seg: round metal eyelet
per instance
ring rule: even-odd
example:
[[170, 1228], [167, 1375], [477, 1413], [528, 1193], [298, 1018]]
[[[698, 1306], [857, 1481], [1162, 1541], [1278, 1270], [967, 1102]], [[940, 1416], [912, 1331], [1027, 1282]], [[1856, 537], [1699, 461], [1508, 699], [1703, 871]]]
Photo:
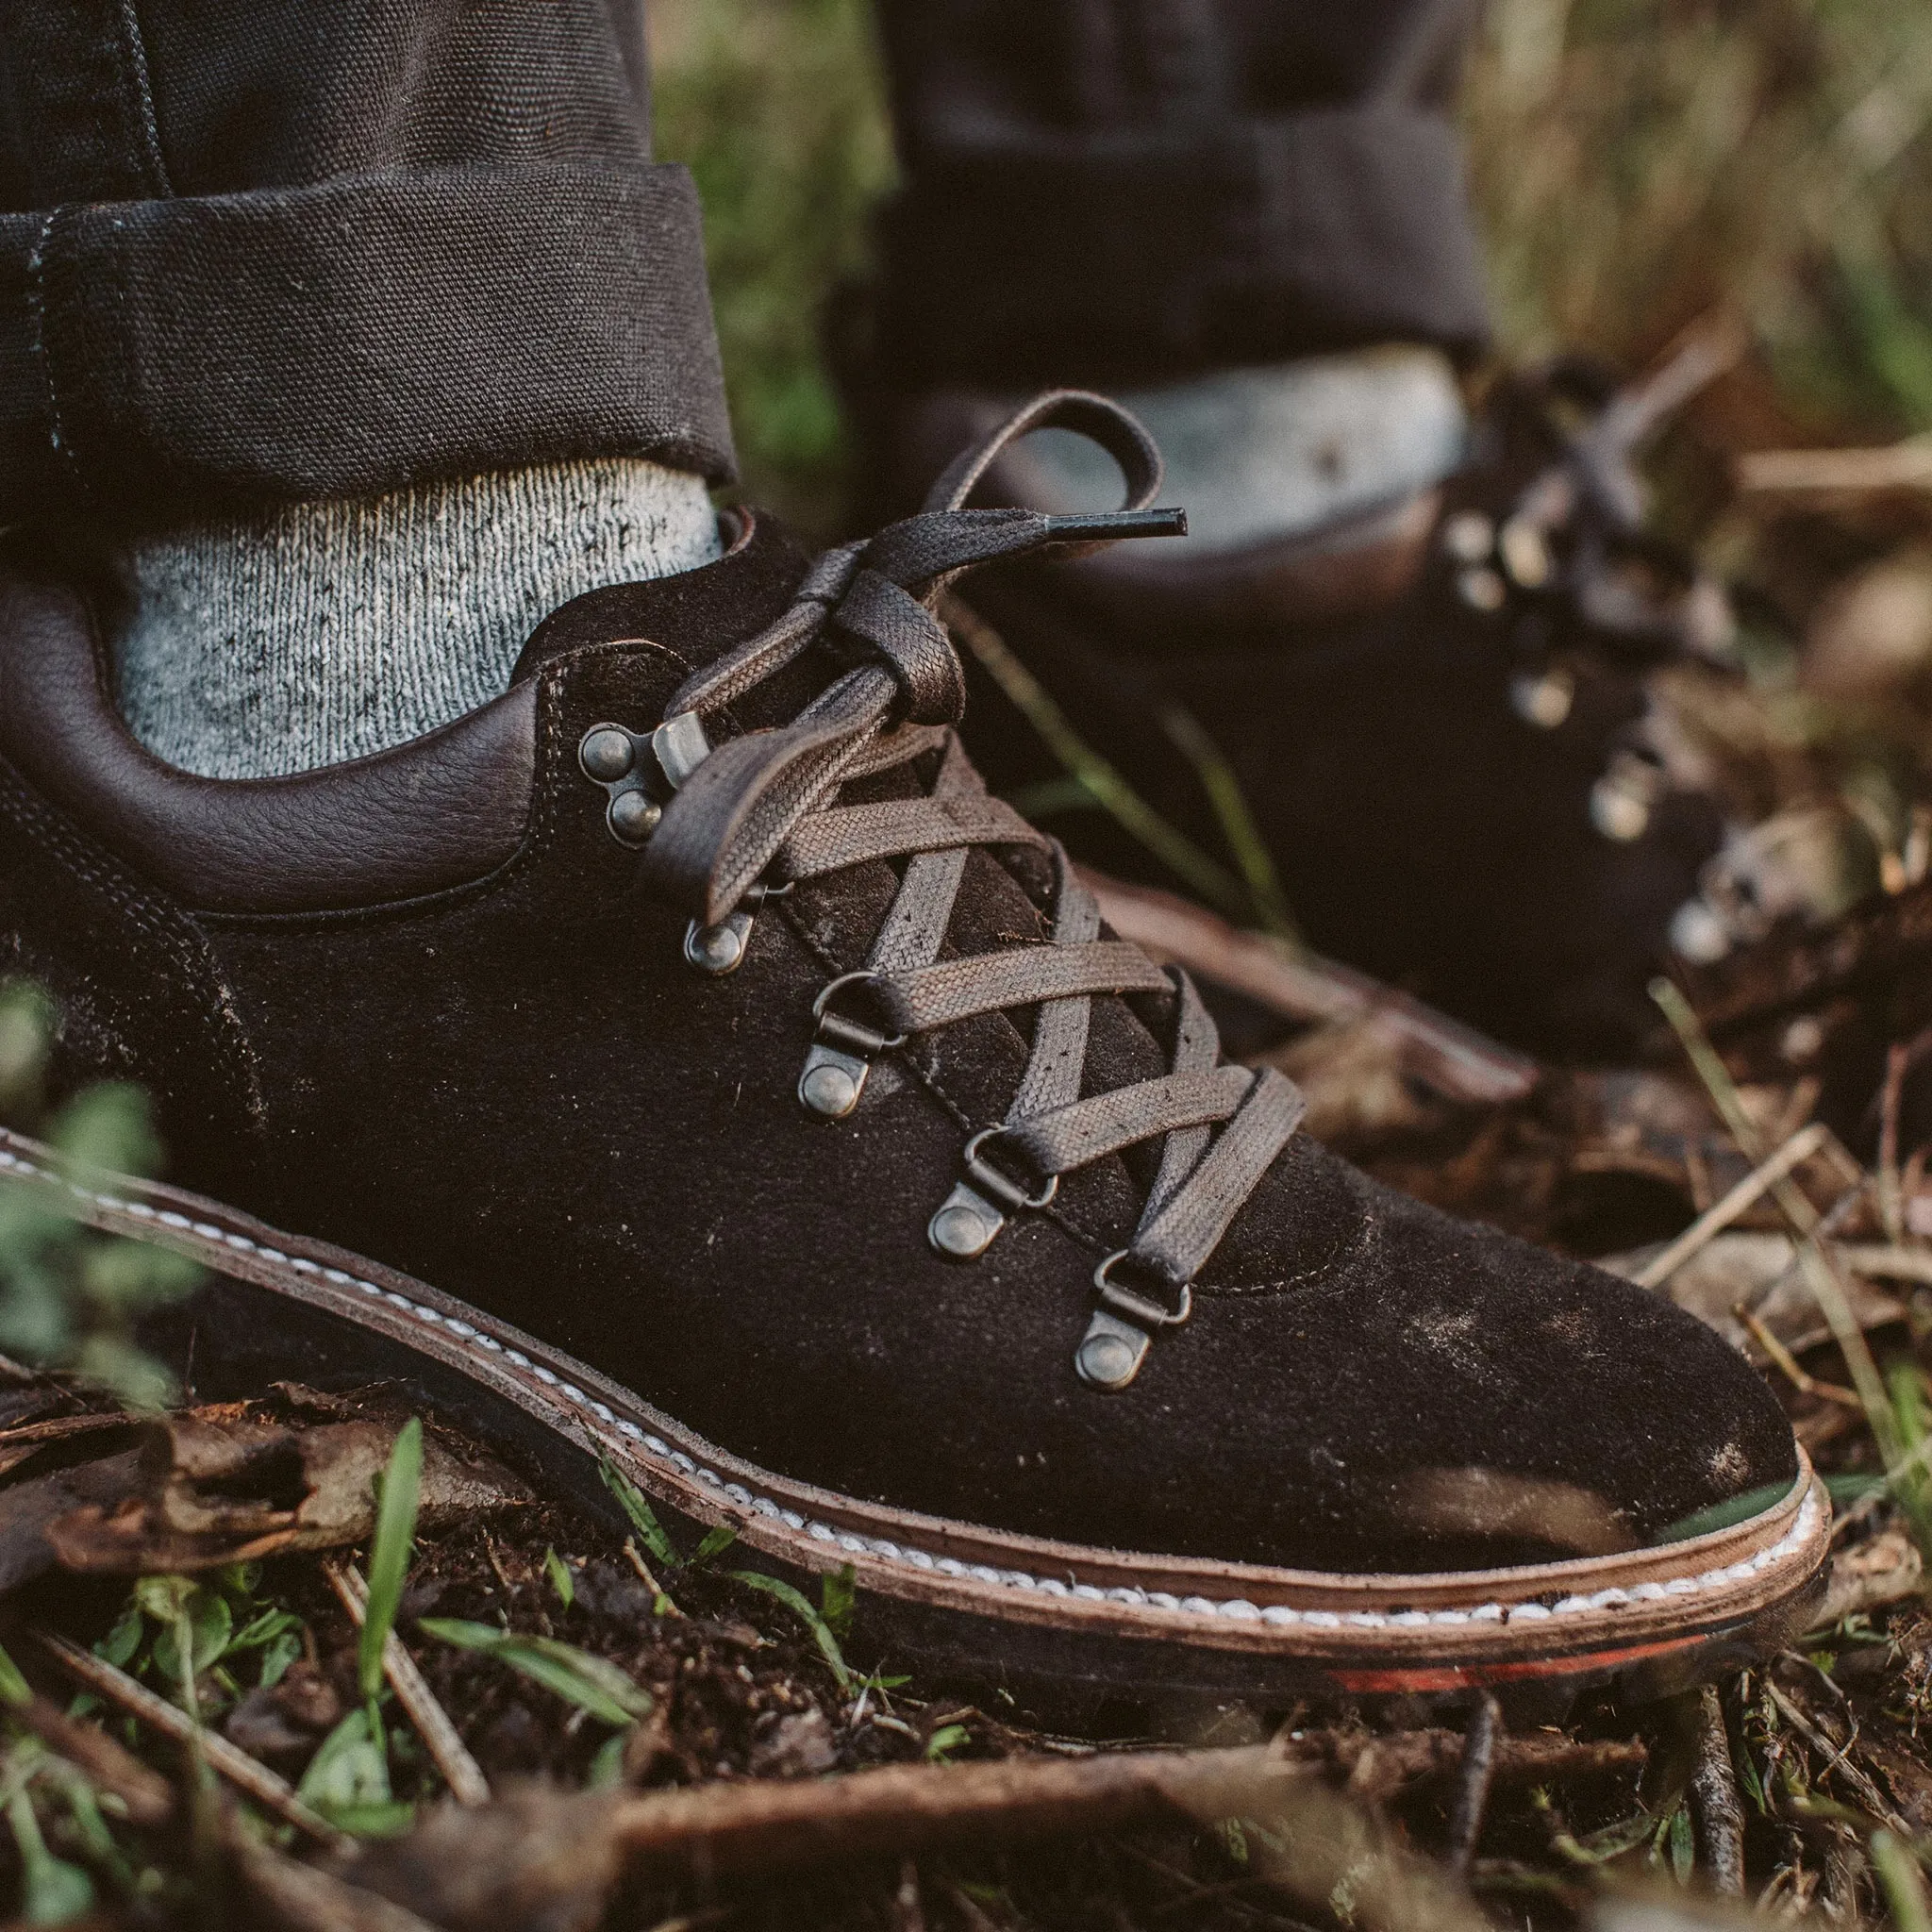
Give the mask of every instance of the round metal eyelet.
[[662, 818], [662, 808], [640, 789], [622, 792], [610, 800], [607, 812], [607, 823], [612, 835], [625, 844], [641, 844], [648, 840]]
[[733, 972], [742, 962], [748, 943], [748, 930], [729, 921], [705, 928], [693, 922], [687, 931], [684, 942], [684, 955], [688, 963], [697, 970], [713, 976], [724, 976]]
[[1020, 1185], [984, 1159], [979, 1151], [988, 1141], [1006, 1132], [1004, 1125], [997, 1124], [975, 1132], [966, 1144], [962, 1158], [967, 1178], [993, 1196], [1011, 1211], [1042, 1209], [1056, 1198], [1060, 1177], [1057, 1174], [1047, 1176], [1043, 1190], [1037, 1194], [1028, 1195]]
[[851, 1113], [857, 1105], [860, 1090], [858, 1081], [847, 1068], [835, 1064], [822, 1063], [808, 1070], [801, 1079], [799, 1091], [801, 1101], [812, 1111], [832, 1119], [841, 1119]]
[[1127, 1336], [1109, 1328], [1095, 1329], [1084, 1337], [1075, 1355], [1075, 1369], [1081, 1379], [1094, 1388], [1111, 1391], [1125, 1388], [1134, 1378], [1145, 1352], [1145, 1343], [1137, 1349]]
[[1180, 1326], [1191, 1317], [1192, 1283], [1180, 1284], [1176, 1307], [1172, 1310], [1110, 1278], [1114, 1266], [1131, 1257], [1131, 1249], [1123, 1249], [1107, 1256], [1094, 1269], [1093, 1281], [1103, 1303], [1144, 1325], [1158, 1327]]
[[580, 766], [588, 777], [598, 783], [615, 783], [629, 774], [635, 761], [635, 750], [630, 734], [619, 725], [601, 724], [591, 727], [581, 740], [578, 754]]

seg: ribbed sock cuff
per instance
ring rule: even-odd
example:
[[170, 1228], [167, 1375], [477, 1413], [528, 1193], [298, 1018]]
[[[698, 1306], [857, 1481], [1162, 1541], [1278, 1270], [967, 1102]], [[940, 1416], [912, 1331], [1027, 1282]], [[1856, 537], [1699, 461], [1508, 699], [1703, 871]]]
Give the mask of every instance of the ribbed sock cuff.
[[615, 458], [538, 467], [408, 490], [371, 500], [299, 504], [245, 523], [202, 524], [132, 542], [118, 558], [132, 596], [132, 616], [116, 643], [121, 708], [137, 739], [168, 763], [208, 777], [250, 777], [307, 770], [366, 755], [437, 728], [500, 694], [530, 632], [552, 608], [591, 589], [696, 568], [719, 555], [715, 517], [702, 478], [648, 462]]

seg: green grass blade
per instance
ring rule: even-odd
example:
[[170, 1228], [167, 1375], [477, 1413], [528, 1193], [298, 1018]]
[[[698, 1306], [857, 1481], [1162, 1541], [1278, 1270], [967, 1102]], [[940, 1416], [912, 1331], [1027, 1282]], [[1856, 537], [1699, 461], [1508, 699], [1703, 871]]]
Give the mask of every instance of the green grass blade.
[[1873, 1833], [1870, 1842], [1871, 1860], [1883, 1890], [1892, 1925], [1900, 1932], [1932, 1932], [1932, 1916], [1929, 1912], [1924, 1885], [1912, 1854], [1890, 1831], [1881, 1830]]
[[1261, 928], [1299, 951], [1304, 946], [1291, 913], [1273, 857], [1252, 813], [1231, 764], [1206, 728], [1182, 705], [1169, 704], [1159, 714], [1162, 730], [1193, 768], [1253, 899], [1253, 916]]
[[850, 1636], [857, 1598], [855, 1567], [848, 1563], [823, 1577], [821, 1583], [821, 1610], [826, 1624], [841, 1641]]
[[31, 1703], [33, 1694], [30, 1687], [13, 1660], [4, 1648], [0, 1648], [0, 1700], [14, 1707], [24, 1707]]
[[412, 1416], [399, 1431], [381, 1482], [376, 1522], [370, 1551], [366, 1607], [358, 1648], [358, 1685], [364, 1699], [376, 1697], [383, 1682], [383, 1649], [394, 1624], [410, 1557], [419, 1505], [423, 1461], [423, 1434], [420, 1420]]
[[428, 1635], [457, 1647], [490, 1656], [603, 1722], [623, 1727], [648, 1714], [654, 1704], [653, 1696], [612, 1662], [554, 1639], [522, 1636], [489, 1624], [459, 1619], [425, 1618], [417, 1626]]
[[612, 1462], [606, 1458], [600, 1464], [600, 1474], [606, 1486], [617, 1499], [647, 1550], [665, 1568], [675, 1570], [682, 1567], [683, 1561], [641, 1492]]
[[853, 1679], [837, 1638], [824, 1617], [797, 1589], [783, 1580], [761, 1573], [736, 1570], [728, 1574], [736, 1580], [769, 1594], [791, 1610], [807, 1626], [842, 1690], [850, 1690]]
[[713, 1526], [702, 1540], [691, 1560], [695, 1565], [708, 1562], [733, 1544], [738, 1539], [737, 1529], [729, 1524], [719, 1524]]

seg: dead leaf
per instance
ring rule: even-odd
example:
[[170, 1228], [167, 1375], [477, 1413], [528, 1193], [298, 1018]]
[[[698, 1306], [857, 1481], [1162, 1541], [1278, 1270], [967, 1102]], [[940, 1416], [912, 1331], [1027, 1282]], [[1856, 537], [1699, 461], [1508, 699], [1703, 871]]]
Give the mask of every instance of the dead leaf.
[[[56, 1564], [75, 1572], [130, 1574], [199, 1570], [293, 1550], [332, 1549], [363, 1541], [374, 1527], [374, 1480], [386, 1463], [407, 1411], [389, 1398], [349, 1420], [308, 1424], [291, 1417], [293, 1404], [215, 1405], [165, 1418], [109, 1415], [37, 1423], [0, 1434], [0, 1471], [12, 1476], [0, 1489], [0, 1590], [8, 1589]], [[530, 1491], [494, 1461], [445, 1439], [433, 1426], [425, 1438], [420, 1516], [425, 1528], [529, 1502]]]
[[1918, 1593], [1924, 1582], [1924, 1561], [1909, 1537], [1893, 1529], [1833, 1555], [1826, 1594], [1813, 1621], [1814, 1628], [1824, 1629], [1850, 1614], [1899, 1602]]

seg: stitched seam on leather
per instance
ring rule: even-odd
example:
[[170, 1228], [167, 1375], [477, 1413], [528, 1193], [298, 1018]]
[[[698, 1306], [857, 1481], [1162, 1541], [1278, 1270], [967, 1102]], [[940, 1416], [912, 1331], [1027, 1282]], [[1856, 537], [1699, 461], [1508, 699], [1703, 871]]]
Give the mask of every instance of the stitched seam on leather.
[[26, 258], [25, 305], [29, 321], [29, 354], [39, 369], [47, 412], [49, 446], [59, 464], [69, 472], [75, 483], [85, 492], [86, 482], [74, 448], [63, 431], [60, 400], [46, 335], [46, 260], [59, 209], [56, 208], [45, 215]]
[[[648, 1456], [680, 1470], [727, 1500], [853, 1553], [874, 1555], [940, 1574], [1051, 1594], [1247, 1621], [1363, 1628], [1407, 1627], [1504, 1621], [1536, 1622], [1714, 1590], [1753, 1576], [1795, 1554], [1818, 1526], [1817, 1487], [1809, 1480], [1798, 1508], [1779, 1539], [1748, 1557], [1665, 1585], [1649, 1582], [1545, 1602], [1555, 1588], [1516, 1597], [1508, 1606], [1495, 1599], [1466, 1609], [1344, 1612], [1276, 1605], [1263, 1609], [1248, 1599], [1181, 1598], [1135, 1586], [1108, 1589], [960, 1561], [805, 1517], [720, 1474], [528, 1356], [465, 1319], [430, 1306], [335, 1267], [284, 1253], [212, 1222], [198, 1223], [175, 1209], [156, 1210], [131, 1183], [125, 1195], [85, 1188], [6, 1149], [0, 1149], [0, 1168], [57, 1184], [71, 1196], [208, 1241], [369, 1296], [452, 1334], [473, 1357], [494, 1356], [540, 1383], [554, 1412], [561, 1401], [577, 1409], [571, 1421], [580, 1428], [589, 1418], [611, 1427]], [[1532, 1568], [1562, 1570], [1561, 1563]], [[637, 1400], [620, 1389], [620, 1399]]]
[[10, 814], [25, 838], [38, 839], [71, 874], [101, 894], [139, 931], [145, 932], [172, 954], [182, 974], [186, 991], [210, 1031], [218, 1058], [226, 1062], [218, 1072], [229, 1091], [228, 1101], [258, 1130], [266, 1117], [255, 1058], [219, 966], [204, 938], [177, 915], [169, 918], [107, 858], [28, 788], [8, 762], [0, 758], [0, 809]]

